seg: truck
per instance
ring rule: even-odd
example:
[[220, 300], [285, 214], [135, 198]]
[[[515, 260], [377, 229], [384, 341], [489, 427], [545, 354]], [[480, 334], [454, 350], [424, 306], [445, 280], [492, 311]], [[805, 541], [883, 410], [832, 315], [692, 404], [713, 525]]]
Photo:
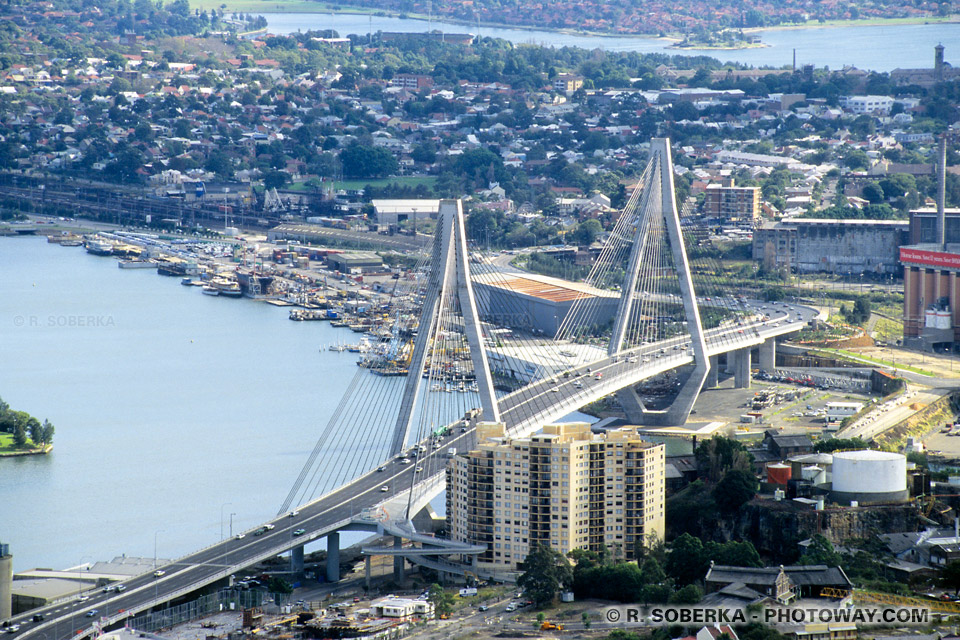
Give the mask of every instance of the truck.
[[553, 630], [560, 631], [564, 630], [563, 624], [559, 624], [553, 623], [549, 621], [544, 621], [541, 625], [541, 630]]

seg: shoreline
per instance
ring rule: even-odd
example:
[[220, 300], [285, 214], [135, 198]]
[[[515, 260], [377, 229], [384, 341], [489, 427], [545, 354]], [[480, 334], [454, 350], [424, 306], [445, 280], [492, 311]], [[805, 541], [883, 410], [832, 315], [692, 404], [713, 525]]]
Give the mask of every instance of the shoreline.
[[[224, 13], [238, 12], [259, 14], [330, 14], [393, 18], [419, 21], [427, 23], [432, 21], [467, 27], [506, 29], [525, 31], [540, 31], [566, 35], [578, 35], [591, 37], [630, 38], [681, 41], [684, 35], [672, 33], [664, 35], [649, 33], [628, 33], [565, 28], [561, 29], [542, 26], [483, 21], [469, 21], [451, 17], [438, 16], [432, 17], [426, 15], [352, 6], [332, 6], [317, 2], [308, 1], [294, 5], [277, 4], [265, 11], [262, 4], [254, 9], [246, 8], [247, 2], [240, 0], [240, 7], [234, 8], [227, 4]], [[743, 33], [813, 29], [943, 24], [960, 24], [960, 13], [944, 17], [892, 18], [877, 18], [853, 20], [829, 20], [822, 23], [811, 21], [801, 24], [787, 24], [742, 28]], [[221, 3], [211, 0], [191, 1], [191, 7], [204, 9], [219, 8]], [[769, 45], [762, 44], [742, 47], [689, 47], [693, 50], [739, 50], [749, 48], [758, 48]]]
[[53, 445], [50, 444], [40, 448], [25, 450], [0, 451], [0, 458], [9, 457], [19, 457], [33, 455], [46, 455], [52, 451]]
[[751, 49], [759, 49], [772, 47], [765, 43], [747, 43], [742, 45], [732, 45], [728, 46], [714, 45], [682, 45], [678, 43], [673, 45], [669, 45], [666, 49], [686, 51], [737, 51]]

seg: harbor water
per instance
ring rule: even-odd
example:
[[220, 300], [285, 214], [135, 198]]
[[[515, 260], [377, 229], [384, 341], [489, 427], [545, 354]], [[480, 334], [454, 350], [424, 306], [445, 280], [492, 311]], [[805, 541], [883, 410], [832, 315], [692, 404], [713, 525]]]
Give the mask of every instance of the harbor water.
[[320, 351], [321, 345], [356, 341], [357, 334], [319, 322], [289, 322], [288, 309], [250, 300], [211, 297], [147, 269], [117, 269], [117, 260], [47, 243], [44, 238], [0, 238], [0, 390], [0, 396], [14, 408], [51, 421], [57, 428], [51, 455], [0, 459], [0, 542], [9, 543], [16, 571], [37, 567], [62, 568], [126, 554], [150, 557], [155, 553], [169, 559], [217, 541], [228, 533], [231, 512], [234, 533], [274, 517], [355, 371], [356, 353]]
[[630, 51], [692, 56], [703, 55], [754, 66], [780, 66], [792, 64], [795, 51], [797, 65], [810, 64], [837, 70], [849, 64], [865, 70], [887, 72], [897, 68], [933, 68], [933, 47], [940, 43], [946, 44], [946, 60], [960, 65], [960, 48], [950, 45], [960, 42], [960, 24], [950, 23], [864, 26], [816, 27], [765, 30], [758, 33], [766, 47], [737, 50], [680, 50], [668, 48], [672, 41], [661, 38], [593, 35], [531, 29], [500, 28], [388, 17], [345, 14], [265, 14], [269, 32], [280, 34], [309, 30], [335, 29], [342, 37], [351, 34], [365, 35], [379, 31], [402, 32], [420, 32], [432, 29], [453, 33], [466, 32], [505, 39], [518, 44], [533, 44], [549, 46], [572, 46], [609, 51]]

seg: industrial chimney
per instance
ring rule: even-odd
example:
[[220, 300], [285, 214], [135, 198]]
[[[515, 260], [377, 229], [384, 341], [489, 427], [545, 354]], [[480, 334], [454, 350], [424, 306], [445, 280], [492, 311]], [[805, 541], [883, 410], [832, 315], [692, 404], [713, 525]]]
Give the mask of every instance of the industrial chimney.
[[945, 222], [945, 198], [946, 164], [946, 135], [944, 132], [940, 138], [938, 150], [937, 167], [938, 188], [937, 197], [937, 229], [939, 249], [945, 251], [946, 247]]

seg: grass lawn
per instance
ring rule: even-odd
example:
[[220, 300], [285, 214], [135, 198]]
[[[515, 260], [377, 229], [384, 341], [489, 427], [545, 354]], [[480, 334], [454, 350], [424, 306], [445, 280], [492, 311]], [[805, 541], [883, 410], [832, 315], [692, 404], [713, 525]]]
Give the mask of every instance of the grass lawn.
[[36, 450], [37, 448], [28, 437], [26, 446], [18, 447], [14, 444], [14, 439], [13, 434], [4, 433], [0, 433], [0, 455], [7, 453]]
[[893, 367], [898, 370], [908, 371], [922, 375], [936, 377], [937, 374], [924, 369], [878, 358], [862, 355], [858, 353], [838, 349], [822, 348], [817, 350], [832, 354], [867, 362], [889, 366]]

